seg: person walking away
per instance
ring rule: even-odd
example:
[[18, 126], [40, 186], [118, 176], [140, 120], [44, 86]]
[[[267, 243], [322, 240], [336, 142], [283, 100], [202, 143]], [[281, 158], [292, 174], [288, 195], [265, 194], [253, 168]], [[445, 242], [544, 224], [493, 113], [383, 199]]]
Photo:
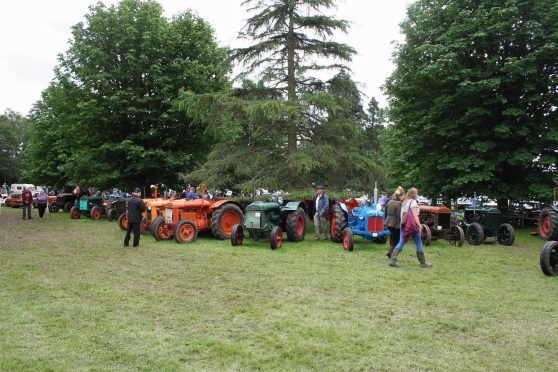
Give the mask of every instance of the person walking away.
[[416, 254], [421, 268], [430, 268], [433, 266], [426, 262], [420, 234], [422, 227], [420, 223], [419, 216], [420, 211], [417, 200], [418, 190], [414, 188], [409, 189], [405, 198], [402, 204], [401, 215], [400, 241], [394, 249], [390, 257], [389, 265], [393, 267], [398, 267], [397, 257], [409, 237], [412, 237], [416, 246]]
[[38, 211], [39, 211], [39, 217], [43, 219], [43, 216], [47, 207], [48, 201], [48, 196], [42, 189], [36, 199]]
[[139, 245], [140, 237], [140, 227], [142, 219], [142, 213], [147, 209], [143, 201], [139, 196], [141, 195], [141, 188], [136, 188], [132, 194], [132, 197], [128, 200], [127, 207], [128, 222], [128, 226], [124, 241], [124, 246], [128, 248], [131, 235], [132, 231], [134, 236], [133, 243], [133, 247], [137, 247]]
[[22, 196], [23, 220], [24, 219], [32, 219], [31, 214], [31, 208], [33, 201], [33, 197], [31, 191], [27, 188], [29, 187], [25, 187]]
[[316, 186], [316, 196], [314, 199], [314, 205], [316, 210], [314, 216], [315, 240], [319, 240], [320, 232], [323, 232], [324, 239], [327, 240], [328, 239], [327, 230], [327, 215], [329, 207], [329, 201], [328, 197], [325, 192], [323, 186]]
[[390, 245], [388, 250], [386, 254], [389, 259], [395, 247], [399, 242], [400, 237], [401, 215], [401, 211], [402, 203], [404, 196], [404, 189], [399, 185], [388, 202], [386, 206], [386, 215], [385, 226], [389, 229], [390, 233]]

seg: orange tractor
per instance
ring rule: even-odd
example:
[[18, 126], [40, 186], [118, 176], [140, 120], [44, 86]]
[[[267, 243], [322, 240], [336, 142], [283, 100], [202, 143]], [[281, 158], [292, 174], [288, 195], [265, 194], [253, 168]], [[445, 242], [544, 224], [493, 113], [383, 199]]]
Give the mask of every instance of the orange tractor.
[[[163, 216], [165, 207], [171, 200], [167, 198], [158, 198], [158, 188], [155, 184], [153, 187], [153, 198], [147, 198], [143, 199], [146, 206], [146, 211], [142, 213], [143, 216], [140, 228], [142, 234], [148, 234], [150, 230], [151, 223], [159, 216]], [[127, 212], [120, 215], [118, 221], [119, 225], [122, 230], [127, 230], [128, 225]]]
[[213, 201], [215, 200], [205, 200], [205, 188], [202, 187], [202, 199], [189, 200], [185, 199], [171, 201], [167, 204], [164, 212], [164, 216], [160, 216], [153, 220], [150, 229], [152, 234], [156, 240], [168, 240], [174, 238], [179, 243], [191, 243], [196, 239], [198, 232], [202, 232], [211, 231], [214, 237], [221, 240], [229, 239], [234, 225], [244, 223], [244, 207], [235, 201], [225, 200]]

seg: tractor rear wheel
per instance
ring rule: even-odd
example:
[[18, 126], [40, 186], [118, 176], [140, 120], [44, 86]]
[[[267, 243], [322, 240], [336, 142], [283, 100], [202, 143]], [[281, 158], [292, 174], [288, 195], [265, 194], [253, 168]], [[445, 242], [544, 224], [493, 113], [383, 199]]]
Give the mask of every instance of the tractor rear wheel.
[[99, 206], [93, 206], [90, 211], [90, 217], [94, 220], [99, 220], [101, 216], [101, 210]]
[[243, 226], [238, 224], [237, 224], [233, 226], [233, 227], [231, 235], [231, 245], [234, 246], [242, 245], [243, 243], [244, 235], [243, 230]]
[[354, 243], [354, 237], [351, 228], [346, 228], [344, 229], [343, 234], [343, 249], [349, 251], [353, 251]]
[[448, 238], [447, 236], [449, 243], [453, 246], [457, 246], [461, 247], [463, 244], [465, 239], [465, 235], [463, 230], [462, 227], [458, 226], [459, 225], [455, 225], [451, 228]]
[[67, 213], [70, 212], [70, 211], [74, 205], [74, 203], [70, 202], [66, 202], [63, 207], [63, 211]]
[[174, 230], [174, 236], [177, 243], [184, 244], [191, 243], [195, 241], [197, 237], [197, 228], [194, 222], [188, 219], [184, 219], [179, 221]]
[[555, 241], [558, 240], [558, 211], [552, 208], [547, 207], [542, 210], [539, 216], [538, 227], [539, 235], [542, 239], [550, 241], [553, 240]]
[[148, 221], [146, 216], [143, 216], [140, 225], [140, 230], [141, 234], [146, 235], [150, 233], [150, 222]]
[[480, 245], [485, 239], [483, 227], [478, 223], [475, 222], [470, 224], [467, 228], [466, 235], [469, 244], [474, 245]]
[[211, 217], [211, 225], [210, 225], [212, 234], [219, 240], [229, 239], [231, 235], [233, 226], [237, 224], [244, 225], [244, 216], [242, 211], [236, 204], [228, 203], [217, 208], [213, 213]]
[[500, 225], [498, 232], [497, 240], [500, 245], [502, 245], [511, 246], [513, 243], [515, 239], [515, 232], [514, 227], [507, 223], [503, 223], [505, 224]]
[[79, 208], [80, 207], [74, 206], [70, 208], [70, 215], [72, 219], [79, 219], [81, 215]]
[[119, 226], [121, 230], [126, 231], [127, 231], [128, 225], [128, 220], [127, 215], [128, 214], [124, 213], [119, 217], [118, 222]]
[[332, 208], [332, 213], [330, 229], [331, 235], [331, 241], [339, 243], [343, 241], [344, 230], [347, 226], [347, 217], [345, 213], [339, 204], [340, 203], [335, 203]]
[[270, 239], [270, 245], [272, 250], [279, 249], [282, 245], [282, 230], [280, 226], [274, 226], [271, 232]]
[[174, 233], [172, 225], [166, 223], [164, 217], [159, 217], [151, 224], [151, 232], [154, 237], [157, 241], [162, 240], [168, 240], [173, 238], [173, 233]]
[[548, 241], [544, 246], [540, 254], [540, 265], [542, 270], [545, 275], [552, 276], [558, 276], [558, 241]]
[[422, 224], [421, 237], [421, 239], [423, 243], [425, 246], [429, 246], [430, 244], [432, 235], [431, 234], [431, 230], [429, 226], [425, 224]]
[[297, 210], [292, 212], [288, 214], [286, 222], [286, 228], [288, 240], [292, 242], [300, 242], [304, 240], [306, 231], [306, 214], [302, 208], [297, 208]]
[[59, 210], [58, 206], [55, 204], [50, 204], [49, 207], [49, 212], [52, 213], [57, 213]]

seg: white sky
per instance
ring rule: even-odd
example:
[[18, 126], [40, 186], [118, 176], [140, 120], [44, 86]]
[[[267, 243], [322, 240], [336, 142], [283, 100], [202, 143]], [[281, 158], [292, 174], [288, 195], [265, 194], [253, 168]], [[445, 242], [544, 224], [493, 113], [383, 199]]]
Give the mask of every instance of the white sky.
[[[71, 34], [71, 26], [83, 20], [89, 5], [95, 3], [95, 0], [0, 0], [0, 114], [8, 108], [26, 115], [53, 77], [53, 69], [57, 62], [57, 55], [66, 51]], [[413, 0], [338, 0], [335, 15], [352, 23], [348, 34], [334, 39], [350, 44], [359, 53], [350, 64], [354, 79], [359, 82], [361, 91], [365, 94], [365, 107], [370, 97], [375, 96], [383, 106], [385, 101], [380, 88], [393, 69], [391, 58], [394, 48], [392, 41], [403, 39], [399, 31], [399, 23], [404, 19], [406, 8]], [[246, 9], [240, 6], [243, 0], [159, 0], [165, 11], [165, 15], [169, 17], [191, 8], [214, 27], [217, 39], [221, 46], [235, 47], [240, 45], [237, 36], [247, 17]], [[117, 0], [104, 0], [104, 4], [115, 4]]]

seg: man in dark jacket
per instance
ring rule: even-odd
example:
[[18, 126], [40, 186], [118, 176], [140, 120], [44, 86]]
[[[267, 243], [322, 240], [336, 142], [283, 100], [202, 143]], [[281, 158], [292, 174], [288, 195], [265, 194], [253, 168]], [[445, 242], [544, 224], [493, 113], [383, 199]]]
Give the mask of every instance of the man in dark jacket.
[[316, 189], [317, 194], [313, 201], [316, 211], [314, 215], [315, 240], [319, 240], [320, 234], [320, 229], [323, 234], [325, 240], [329, 239], [328, 238], [327, 231], [327, 217], [329, 206], [329, 200], [327, 195], [325, 194], [323, 186], [317, 186]]
[[142, 213], [147, 209], [143, 201], [139, 196], [141, 195], [141, 188], [136, 188], [132, 194], [132, 197], [128, 201], [127, 206], [128, 226], [124, 241], [124, 246], [127, 247], [129, 246], [130, 237], [132, 230], [134, 235], [133, 246], [136, 247], [139, 245], [140, 235], [140, 227], [142, 219]]

